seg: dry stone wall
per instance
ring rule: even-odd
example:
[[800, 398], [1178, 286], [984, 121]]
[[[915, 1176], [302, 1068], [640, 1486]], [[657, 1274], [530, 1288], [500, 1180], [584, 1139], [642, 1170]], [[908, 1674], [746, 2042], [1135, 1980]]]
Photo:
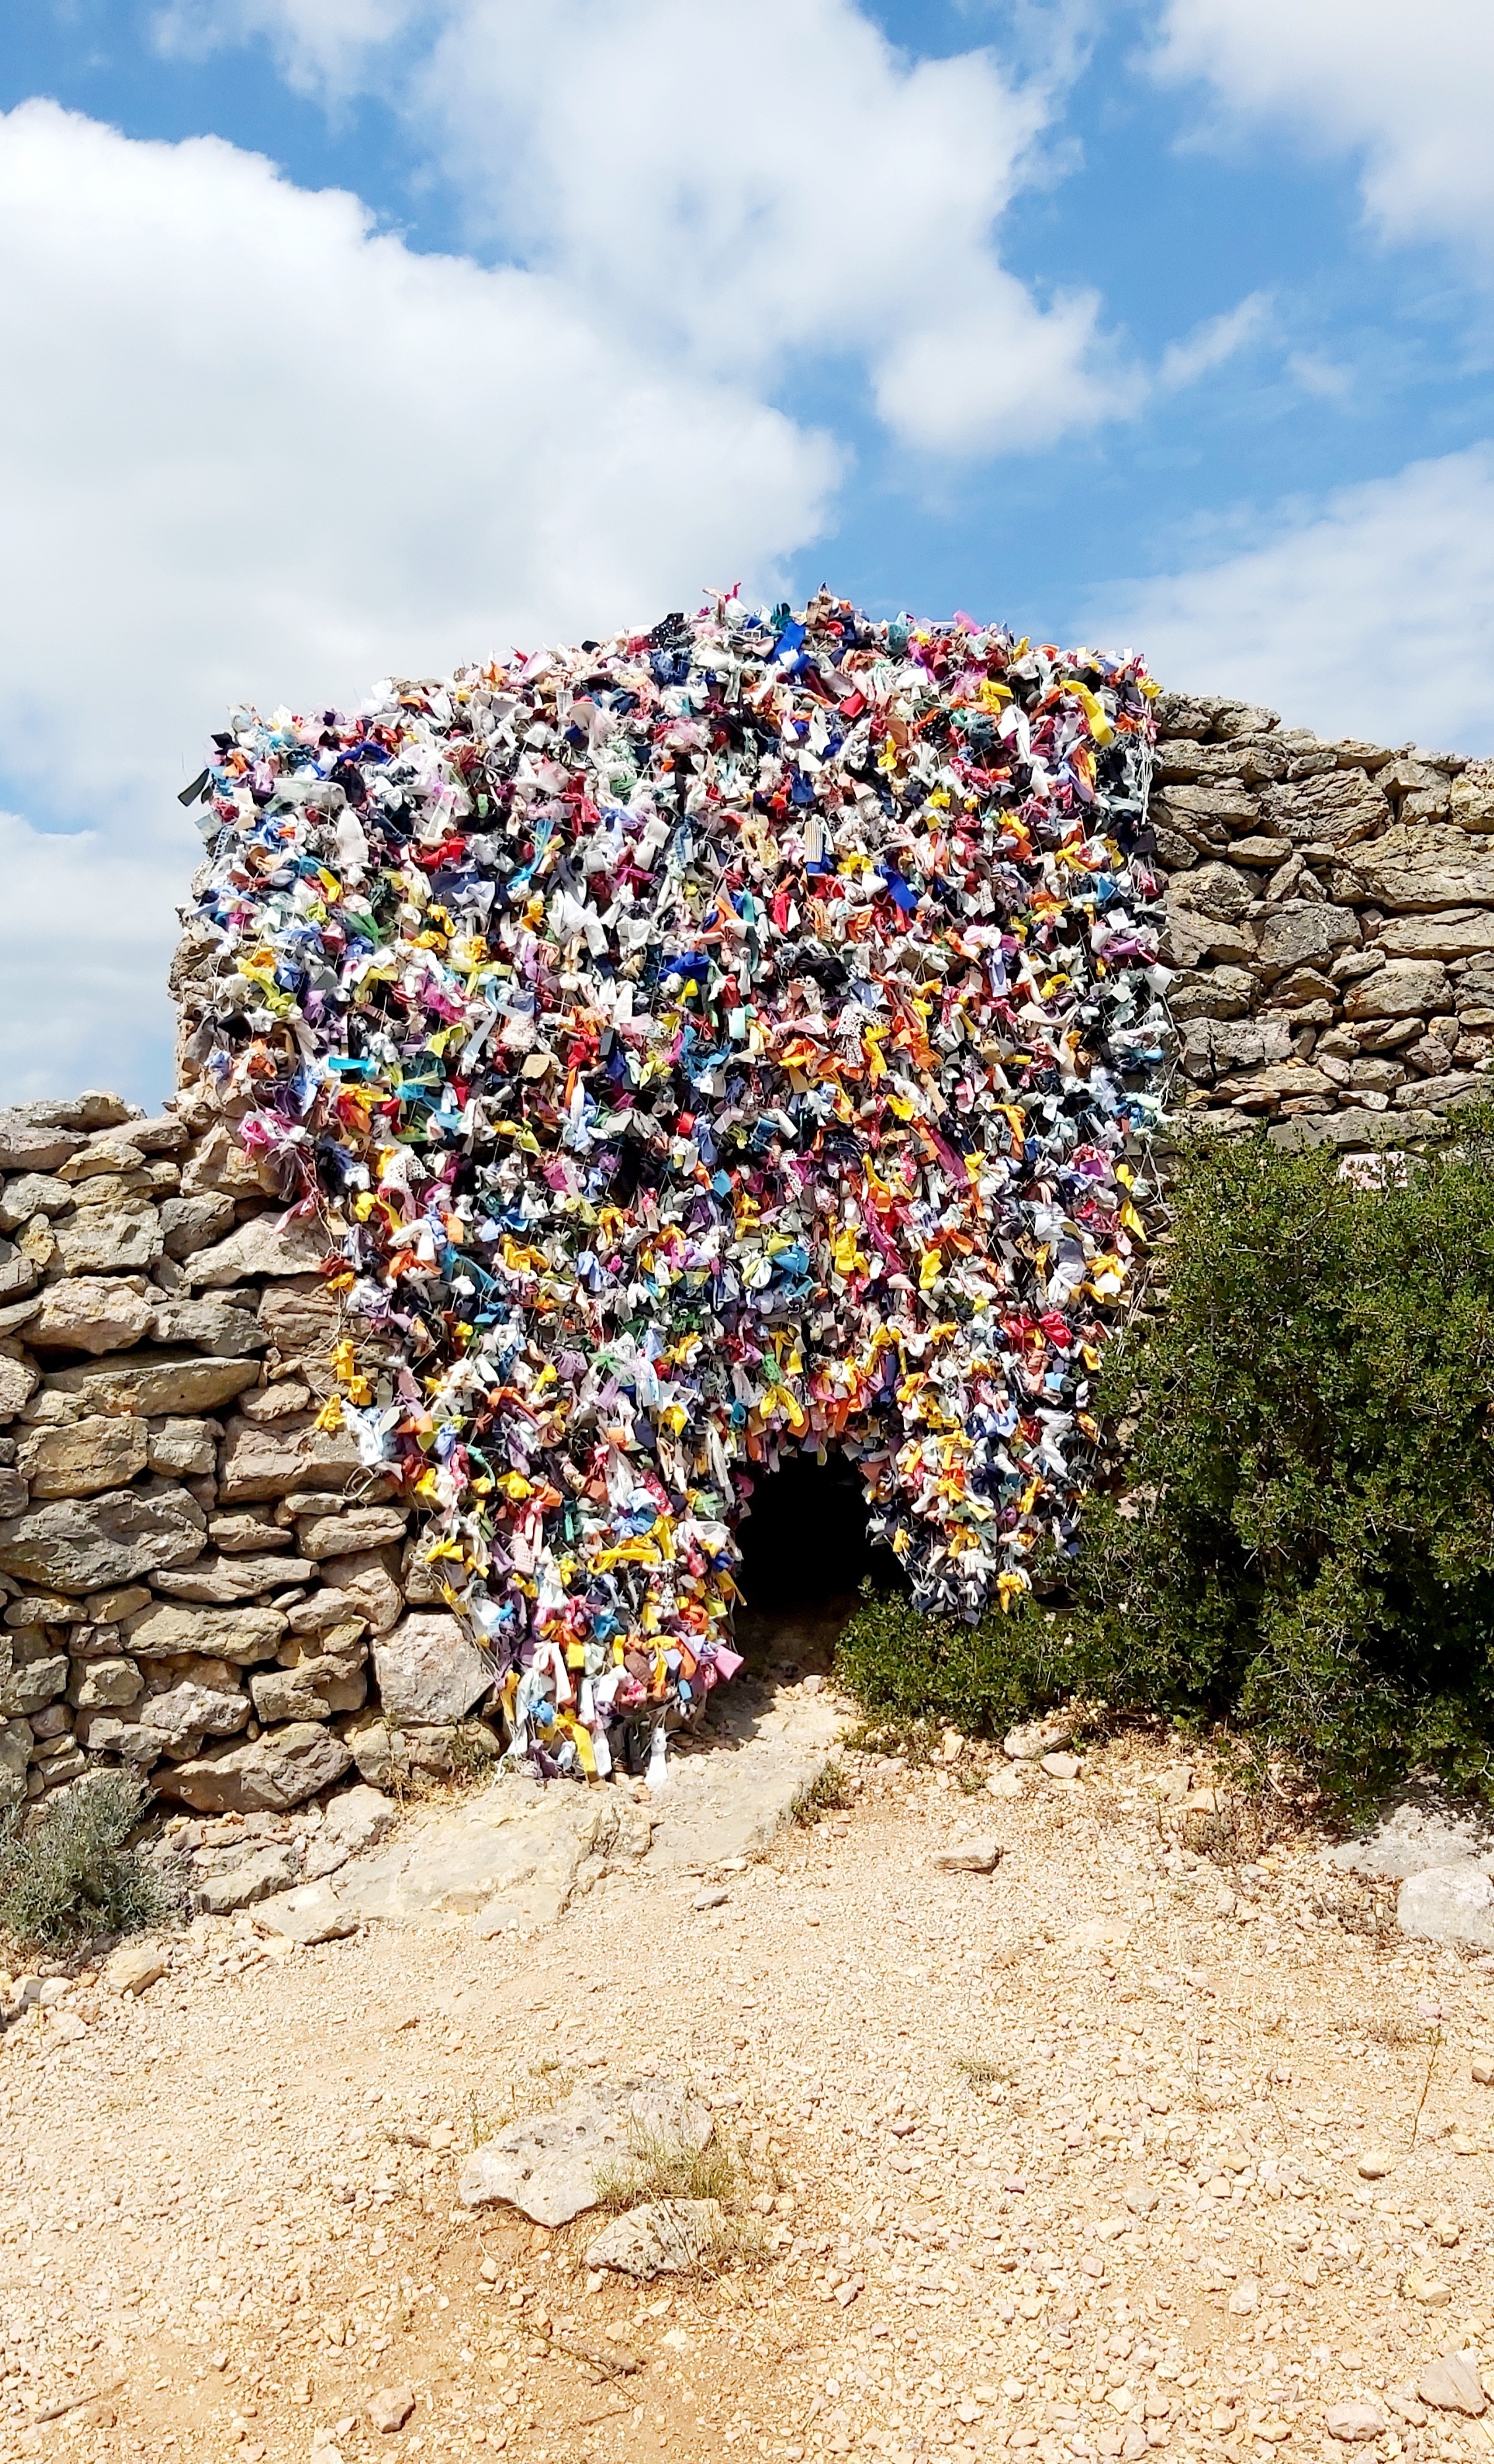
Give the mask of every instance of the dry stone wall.
[[[322, 1424], [341, 1312], [314, 1222], [284, 1220], [283, 1200], [193, 1076], [192, 1044], [212, 941], [189, 927], [172, 979], [183, 1023], [183, 1091], [154, 1118], [106, 1093], [0, 1111], [0, 1811], [42, 1799], [98, 1767], [135, 1771], [197, 1816], [208, 1904], [232, 1905], [338, 1862], [368, 1807], [367, 1790], [340, 1795], [343, 1823], [318, 1809], [327, 1791], [498, 1753], [486, 1666], [442, 1601], [401, 1500], [361, 1466], [347, 1433]], [[1164, 693], [1150, 817], [1165, 891], [1176, 1049], [1174, 1110], [1229, 1133], [1268, 1122], [1268, 1135], [1361, 1151], [1426, 1143], [1485, 1081], [1494, 1044], [1494, 764], [1421, 750], [1317, 739], [1253, 705]]]
[[363, 1472], [344, 1432], [319, 1426], [338, 1329], [339, 1299], [318, 1271], [322, 1243], [315, 1225], [291, 1221], [226, 1125], [187, 1093], [154, 1119], [106, 1094], [0, 1113], [0, 1810], [41, 1797], [96, 1766], [139, 1771], [165, 1796], [207, 1815], [281, 1816], [346, 1777], [386, 1785], [398, 1774], [499, 1749], [495, 1730], [472, 1715], [489, 1692], [489, 1676], [416, 1556], [406, 1507]]
[[1158, 703], [1159, 733], [1150, 816], [1167, 889], [1168, 943], [1178, 1067], [1174, 1107], [1227, 1133], [1270, 1120], [1270, 1137], [1361, 1150], [1417, 1144], [1445, 1133], [1448, 1112], [1483, 1088], [1494, 1040], [1494, 763], [1414, 748], [1324, 739], [1282, 727], [1275, 713], [1237, 702], [1166, 693]]

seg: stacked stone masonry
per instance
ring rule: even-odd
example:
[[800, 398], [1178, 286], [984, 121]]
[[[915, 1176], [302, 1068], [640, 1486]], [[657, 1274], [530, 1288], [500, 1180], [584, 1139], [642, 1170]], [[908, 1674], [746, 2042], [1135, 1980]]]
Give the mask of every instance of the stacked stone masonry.
[[[182, 1025], [183, 1092], [155, 1118], [107, 1093], [0, 1111], [0, 1812], [46, 1796], [95, 1768], [127, 1768], [198, 1815], [209, 1903], [238, 1904], [339, 1863], [374, 1799], [355, 1785], [324, 1817], [314, 1801], [345, 1780], [376, 1785], [499, 1751], [487, 1667], [443, 1602], [404, 1505], [361, 1465], [345, 1432], [319, 1425], [341, 1325], [315, 1223], [284, 1220], [284, 1202], [194, 1077], [191, 1045], [217, 961], [215, 939], [189, 926], [172, 974]], [[1483, 1088], [1494, 1045], [1494, 761], [1312, 737], [1252, 705], [1164, 694], [1150, 817], [1164, 875], [1176, 1054], [1175, 1107], [1214, 1126], [1359, 1151], [1423, 1144], [1446, 1133], [1449, 1112]]]
[[[44, 1796], [94, 1767], [125, 1767], [198, 1814], [240, 1816], [283, 1849], [286, 1814], [346, 1777], [377, 1783], [499, 1749], [495, 1730], [474, 1715], [490, 1691], [489, 1674], [416, 1556], [406, 1507], [363, 1470], [344, 1433], [319, 1427], [340, 1303], [317, 1270], [322, 1243], [314, 1224], [291, 1222], [224, 1123], [187, 1094], [154, 1119], [109, 1094], [23, 1106], [0, 1117], [0, 1811]], [[283, 1887], [282, 1854], [263, 1887]]]
[[1162, 695], [1150, 816], [1167, 886], [1168, 945], [1178, 1070], [1174, 1106], [1225, 1132], [1271, 1121], [1270, 1137], [1359, 1150], [1417, 1145], [1445, 1133], [1447, 1114], [1482, 1090], [1494, 1041], [1494, 763], [1415, 748], [1324, 740], [1281, 726], [1276, 713], [1232, 701], [1170, 693]]

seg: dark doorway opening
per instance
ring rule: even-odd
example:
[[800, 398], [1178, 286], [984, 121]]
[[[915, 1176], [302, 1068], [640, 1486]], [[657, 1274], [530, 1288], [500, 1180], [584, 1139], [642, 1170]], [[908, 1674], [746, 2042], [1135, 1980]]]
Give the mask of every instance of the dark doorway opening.
[[855, 1464], [835, 1451], [823, 1463], [811, 1452], [785, 1453], [778, 1472], [754, 1472], [754, 1491], [736, 1531], [743, 1557], [737, 1578], [743, 1596], [736, 1620], [737, 1646], [750, 1658], [808, 1669], [828, 1669], [840, 1631], [855, 1608], [862, 1584], [868, 1576], [879, 1592], [907, 1589], [893, 1551], [868, 1539], [866, 1503]]

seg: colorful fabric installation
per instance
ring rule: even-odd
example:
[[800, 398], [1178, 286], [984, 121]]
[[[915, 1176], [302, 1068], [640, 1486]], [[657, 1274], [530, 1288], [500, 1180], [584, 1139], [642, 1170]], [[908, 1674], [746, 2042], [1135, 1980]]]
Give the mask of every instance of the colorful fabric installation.
[[1139, 661], [1036, 646], [970, 621], [873, 623], [824, 593], [798, 616], [724, 598], [639, 632], [379, 688], [355, 713], [234, 715], [198, 785], [208, 854], [195, 910], [222, 937], [213, 1000], [194, 1052], [250, 1153], [273, 1159], [291, 1206], [324, 1219], [348, 1325], [330, 1413], [355, 1430], [363, 1461], [429, 1510], [429, 1551], [502, 1681], [516, 1749], [542, 1770], [606, 1771], [621, 1728], [650, 1731], [733, 1671], [734, 1527], [757, 1475], [787, 1446], [846, 1449], [921, 1607], [969, 1616], [1024, 1587], [1040, 1542], [1068, 1549], [1098, 1441], [1090, 1386], [1141, 1241], [1141, 1143], [1157, 1113], [1166, 1025], [1146, 817], [1153, 690]]

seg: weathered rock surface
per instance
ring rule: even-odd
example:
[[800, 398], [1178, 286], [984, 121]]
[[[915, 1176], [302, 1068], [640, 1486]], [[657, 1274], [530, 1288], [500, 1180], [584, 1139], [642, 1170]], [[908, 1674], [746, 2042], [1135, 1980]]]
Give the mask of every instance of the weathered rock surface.
[[302, 1947], [345, 1938], [358, 1930], [360, 1921], [326, 1880], [315, 1880], [300, 1884], [282, 1895], [265, 1899], [258, 1911], [260, 1921]]
[[154, 1313], [151, 1303], [121, 1278], [75, 1276], [45, 1287], [28, 1326], [28, 1340], [33, 1348], [79, 1351], [96, 1355], [117, 1352], [139, 1342], [151, 1331]]
[[164, 1235], [157, 1209], [147, 1199], [121, 1192], [111, 1194], [110, 1203], [80, 1205], [73, 1216], [62, 1220], [54, 1227], [56, 1249], [65, 1271], [70, 1275], [147, 1270], [164, 1253]]
[[1402, 1933], [1417, 1938], [1482, 1947], [1494, 1947], [1494, 1882], [1483, 1868], [1465, 1858], [1420, 1869], [1402, 1881], [1397, 1897], [1397, 1923]]
[[1494, 861], [1481, 844], [1432, 825], [1394, 825], [1382, 836], [1346, 849], [1343, 860], [1364, 896], [1397, 912], [1494, 906]]
[[295, 1883], [298, 1862], [293, 1849], [272, 1843], [252, 1849], [232, 1860], [217, 1865], [195, 1880], [192, 1894], [197, 1908], [209, 1914], [227, 1914], [263, 1901]]
[[71, 1594], [88, 1593], [153, 1571], [190, 1563], [204, 1549], [206, 1516], [186, 1491], [164, 1485], [158, 1489], [125, 1488], [87, 1501], [61, 1501], [36, 1506], [0, 1524], [0, 1571]]
[[32, 1499], [80, 1498], [124, 1486], [147, 1468], [148, 1446], [146, 1426], [142, 1420], [92, 1416], [62, 1427], [42, 1427], [32, 1432], [17, 1447], [16, 1468], [28, 1484]]
[[189, 1346], [221, 1358], [246, 1357], [267, 1349], [272, 1339], [252, 1309], [207, 1298], [173, 1300], [157, 1307], [154, 1313], [154, 1339], [164, 1346]]
[[231, 1197], [214, 1193], [184, 1197], [170, 1197], [162, 1200], [159, 1211], [165, 1255], [181, 1263], [214, 1241], [232, 1224], [235, 1205]]
[[149, 1661], [200, 1656], [243, 1665], [274, 1658], [287, 1623], [283, 1613], [271, 1608], [252, 1607], [233, 1608], [158, 1602], [127, 1619], [123, 1630], [126, 1648], [135, 1658]]
[[724, 2230], [724, 2211], [718, 2199], [706, 2198], [658, 2201], [643, 2204], [615, 2218], [589, 2245], [584, 2255], [587, 2268], [611, 2270], [647, 2282], [661, 2275], [692, 2272], [720, 2247]]
[[244, 1504], [273, 1500], [302, 1490], [341, 1492], [344, 1484], [360, 1467], [356, 1445], [347, 1432], [316, 1430], [309, 1414], [295, 1421], [260, 1425], [237, 1415], [226, 1422], [217, 1478], [220, 1504]]
[[1387, 1810], [1354, 1837], [1325, 1852], [1328, 1863], [1370, 1877], [1400, 1881], [1437, 1865], [1470, 1860], [1494, 1877], [1494, 1818], [1473, 1811], [1408, 1800]]
[[340, 1891], [361, 1919], [407, 1925], [468, 1916], [483, 1939], [506, 1932], [532, 1932], [556, 1922], [578, 1890], [585, 1891], [608, 1864], [629, 1866], [648, 1849], [650, 1814], [612, 1789], [539, 1788], [526, 1776], [507, 1775], [470, 1796], [452, 1814], [412, 1824], [385, 1848], [360, 1859], [340, 1878]]
[[40, 1373], [32, 1363], [0, 1351], [0, 1424], [10, 1422], [40, 1384]]
[[697, 2150], [708, 2145], [714, 2128], [711, 2113], [677, 2083], [650, 2080], [614, 2085], [604, 2082], [577, 2090], [555, 2110], [508, 2126], [477, 2149], [462, 2169], [457, 2190], [463, 2205], [472, 2209], [499, 2203], [516, 2207], [535, 2222], [554, 2229], [599, 2204], [599, 2178], [626, 2169], [630, 2153], [653, 2142]]
[[1417, 2395], [1423, 2403], [1440, 2410], [1454, 2410], [1469, 2418], [1480, 2418], [1487, 2409], [1487, 2399], [1483, 2387], [1476, 2357], [1469, 2351], [1459, 2348], [1432, 2361], [1423, 2371], [1417, 2385]]
[[387, 1836], [399, 1819], [399, 1809], [392, 1799], [367, 1785], [356, 1785], [338, 1793], [328, 1802], [324, 1823], [308, 1847], [304, 1870], [307, 1882], [326, 1878], [345, 1865], [350, 1858], [363, 1854]]
[[0, 1172], [53, 1173], [86, 1142], [81, 1133], [31, 1121], [19, 1111], [0, 1111]]
[[372, 1653], [382, 1707], [387, 1720], [436, 1723], [460, 1720], [489, 1689], [494, 1681], [483, 1659], [452, 1615], [428, 1612], [408, 1615], [389, 1632], [374, 1639]]
[[357, 1508], [297, 1520], [296, 1540], [303, 1557], [313, 1560], [338, 1558], [404, 1542], [408, 1518], [405, 1508], [387, 1506]]
[[278, 1811], [297, 1805], [333, 1784], [350, 1767], [351, 1755], [341, 1738], [324, 1726], [294, 1724], [250, 1743], [210, 1751], [174, 1767], [163, 1766], [156, 1774], [157, 1787], [204, 1813]]
[[300, 1219], [279, 1227], [279, 1219], [269, 1212], [243, 1224], [224, 1242], [193, 1253], [186, 1264], [187, 1280], [195, 1287], [216, 1287], [238, 1284], [250, 1278], [303, 1276], [317, 1267], [329, 1249], [328, 1237], [318, 1220]]
[[718, 1752], [670, 1758], [670, 1786], [658, 1808], [652, 1857], [658, 1866], [679, 1872], [696, 1872], [758, 1853], [793, 1816], [795, 1804], [833, 1760], [846, 1710], [823, 1692], [758, 1684], [744, 1676], [713, 1697], [710, 1726]]
[[61, 1370], [48, 1379], [49, 1388], [77, 1396], [87, 1410], [132, 1415], [144, 1419], [211, 1412], [258, 1380], [258, 1362], [241, 1358], [220, 1359], [172, 1348], [143, 1347], [129, 1354], [96, 1363], [79, 1364]]
[[220, 1556], [203, 1556], [187, 1569], [161, 1573], [156, 1578], [156, 1589], [173, 1598], [204, 1604], [224, 1604], [250, 1600], [270, 1591], [306, 1582], [314, 1578], [316, 1569], [304, 1560], [270, 1551], [262, 1555], [242, 1552]]

